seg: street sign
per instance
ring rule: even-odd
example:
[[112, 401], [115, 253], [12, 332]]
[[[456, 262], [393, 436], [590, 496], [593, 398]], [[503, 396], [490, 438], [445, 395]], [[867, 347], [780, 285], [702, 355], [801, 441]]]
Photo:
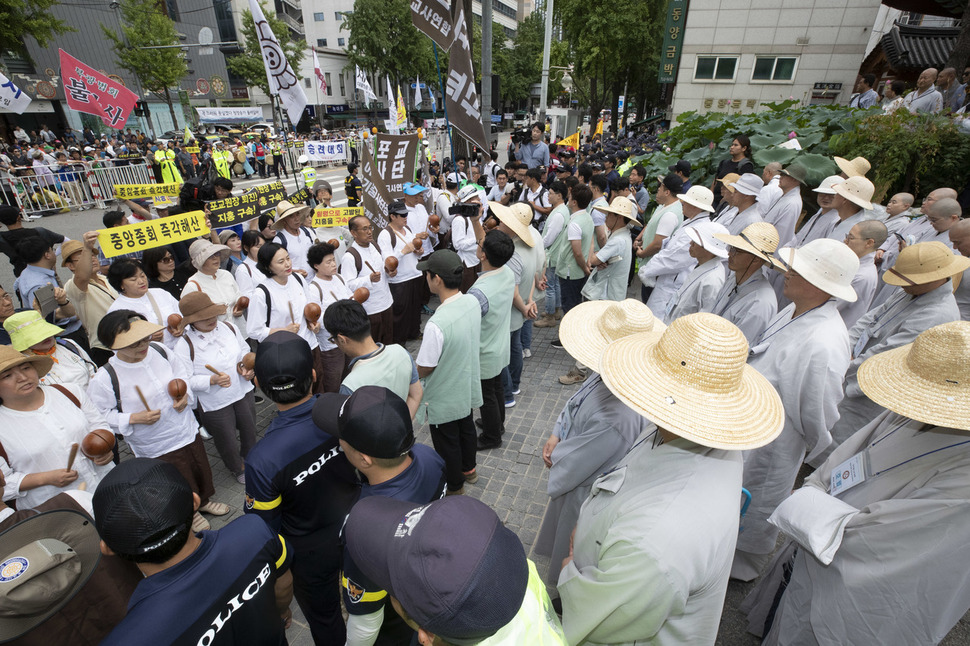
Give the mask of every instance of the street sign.
[[491, 114], [491, 122], [494, 123], [500, 123], [502, 120], [502, 115], [497, 114], [493, 114], [492, 116]]
[[[423, 90], [427, 88], [426, 84], [422, 82], [421, 84], [420, 82], [420, 88]], [[410, 86], [411, 89], [417, 89], [417, 87], [415, 83], [411, 83]]]
[[618, 113], [619, 115], [623, 115], [624, 111], [624, 107], [625, 97], [624, 95], [620, 95], [618, 98]]

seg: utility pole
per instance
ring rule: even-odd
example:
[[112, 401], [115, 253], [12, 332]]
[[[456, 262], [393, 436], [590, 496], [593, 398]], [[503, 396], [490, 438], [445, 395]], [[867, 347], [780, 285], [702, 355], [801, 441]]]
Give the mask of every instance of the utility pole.
[[482, 0], [482, 39], [481, 48], [482, 120], [487, 140], [491, 144], [492, 83], [492, 0]]
[[554, 0], [545, 0], [545, 23], [544, 42], [542, 60], [542, 69], [540, 99], [539, 112], [539, 122], [545, 125], [546, 109], [548, 94], [550, 56], [553, 16]]

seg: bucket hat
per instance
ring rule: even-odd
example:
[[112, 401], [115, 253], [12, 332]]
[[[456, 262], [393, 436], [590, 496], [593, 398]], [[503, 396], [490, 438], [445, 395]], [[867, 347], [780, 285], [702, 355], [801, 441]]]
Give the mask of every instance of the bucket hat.
[[183, 326], [199, 321], [222, 315], [226, 312], [227, 308], [225, 304], [214, 304], [207, 293], [198, 291], [189, 293], [182, 297], [179, 302], [179, 309], [183, 317], [182, 322]]
[[32, 346], [51, 337], [64, 333], [63, 329], [44, 320], [40, 313], [33, 309], [14, 313], [3, 322], [3, 326], [9, 335], [13, 348], [19, 352], [23, 352]]
[[751, 173], [745, 173], [731, 184], [731, 188], [735, 189], [736, 191], [745, 195], [757, 197], [764, 187], [764, 182], [762, 178], [755, 174]]
[[189, 253], [192, 264], [197, 270], [201, 270], [206, 261], [214, 255], [219, 254], [222, 261], [226, 259], [230, 253], [230, 249], [226, 246], [222, 244], [215, 244], [208, 240], [202, 239], [193, 241], [189, 248]]
[[11, 346], [0, 345], [0, 374], [16, 366], [26, 363], [33, 363], [38, 373], [39, 377], [44, 377], [53, 365], [52, 359], [48, 356], [42, 355], [25, 356]]

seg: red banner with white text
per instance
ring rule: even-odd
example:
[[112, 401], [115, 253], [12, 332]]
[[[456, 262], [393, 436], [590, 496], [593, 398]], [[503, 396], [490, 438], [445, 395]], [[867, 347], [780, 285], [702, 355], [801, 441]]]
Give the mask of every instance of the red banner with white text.
[[133, 110], [138, 98], [136, 94], [122, 85], [119, 81], [114, 80], [90, 67], [63, 51], [59, 49], [61, 74], [64, 84], [65, 96], [69, 107], [73, 110], [98, 116], [107, 127], [120, 130], [124, 127]]

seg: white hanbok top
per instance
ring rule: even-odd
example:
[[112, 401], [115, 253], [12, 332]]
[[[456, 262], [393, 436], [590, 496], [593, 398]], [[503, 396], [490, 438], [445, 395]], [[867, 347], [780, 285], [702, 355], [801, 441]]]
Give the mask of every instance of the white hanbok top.
[[[237, 365], [250, 349], [238, 328], [220, 320], [214, 329], [206, 334], [188, 326], [176, 346], [174, 352], [188, 367], [191, 375], [189, 383], [198, 401], [202, 411], [216, 411], [237, 402], [253, 389], [253, 384], [239, 375]], [[212, 372], [206, 368], [207, 364], [229, 376], [231, 381], [230, 386], [226, 388], [210, 383], [210, 377], [214, 376]]]
[[173, 348], [177, 339], [169, 333], [167, 321], [170, 314], [181, 314], [178, 305], [178, 301], [165, 290], [158, 288], [149, 288], [146, 294], [136, 299], [120, 294], [108, 309], [107, 313], [125, 309], [134, 311], [144, 316], [148, 322], [154, 323], [165, 327], [163, 341], [164, 345], [169, 348]]
[[723, 286], [728, 274], [726, 262], [719, 258], [714, 258], [701, 265], [696, 266], [686, 278], [681, 288], [670, 300], [665, 307], [664, 323], [668, 324], [679, 317], [694, 313], [706, 311], [713, 306], [714, 302]]
[[319, 330], [315, 335], [321, 351], [326, 352], [338, 347], [328, 339], [332, 333], [326, 329], [323, 323], [324, 314], [329, 306], [337, 301], [352, 298], [353, 293], [340, 275], [336, 274], [328, 280], [315, 276], [308, 285], [307, 292], [308, 301], [317, 304], [321, 307], [320, 326]]
[[[273, 278], [266, 279], [255, 291], [248, 310], [247, 328], [250, 338], [263, 342], [270, 333], [270, 329], [283, 328], [294, 322], [300, 325], [298, 334], [307, 341], [311, 350], [319, 346], [316, 337], [308, 328], [303, 313], [308, 300], [302, 277], [296, 274], [290, 274], [286, 283], [282, 285]], [[268, 304], [263, 287], [268, 291], [270, 299]], [[267, 309], [269, 309], [269, 322], [267, 326]]]

